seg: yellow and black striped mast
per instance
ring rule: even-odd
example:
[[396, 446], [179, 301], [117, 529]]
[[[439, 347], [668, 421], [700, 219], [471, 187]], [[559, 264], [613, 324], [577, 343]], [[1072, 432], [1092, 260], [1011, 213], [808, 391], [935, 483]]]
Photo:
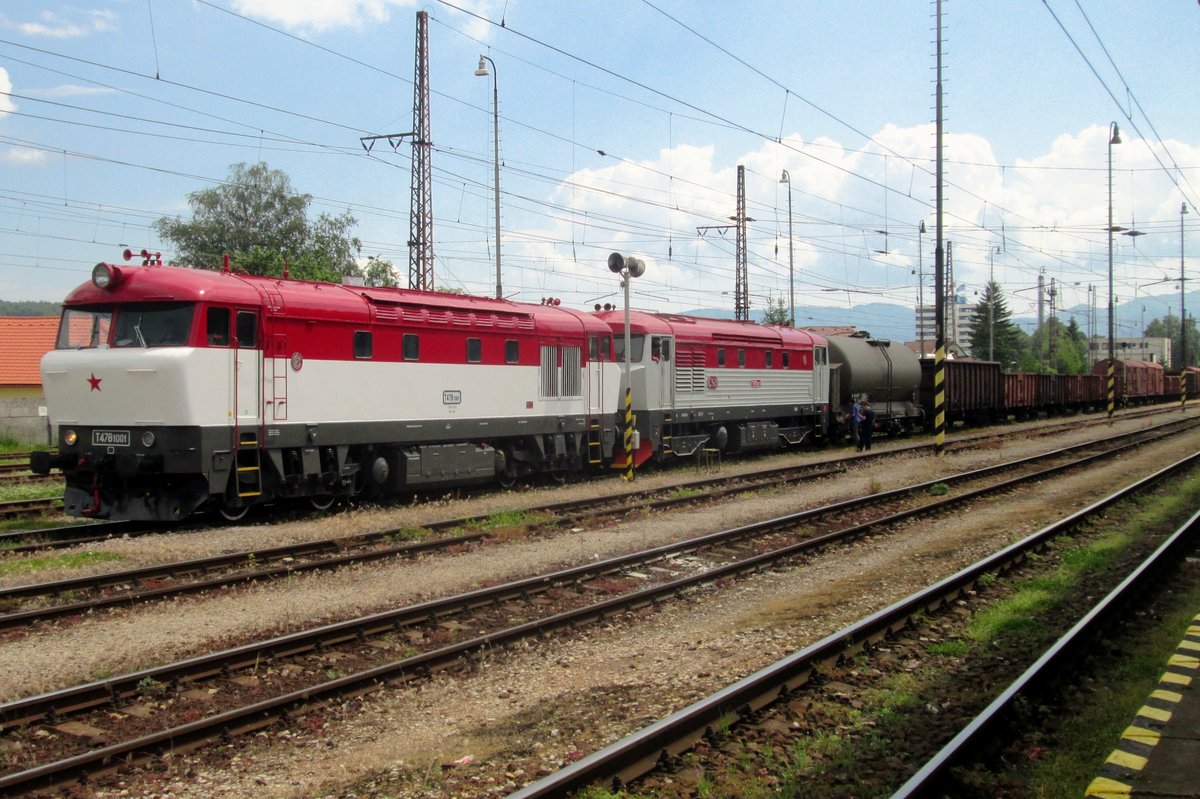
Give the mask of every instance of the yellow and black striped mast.
[[945, 341], [945, 258], [943, 234], [943, 143], [942, 26], [941, 0], [937, 0], [936, 11], [936, 135], [936, 235], [935, 258], [935, 369], [934, 376], [935, 452], [937, 456], [943, 456], [945, 445]]

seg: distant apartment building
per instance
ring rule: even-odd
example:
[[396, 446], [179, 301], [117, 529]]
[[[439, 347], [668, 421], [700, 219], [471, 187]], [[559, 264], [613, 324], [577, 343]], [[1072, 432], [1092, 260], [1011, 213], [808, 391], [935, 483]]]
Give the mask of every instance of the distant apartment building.
[[[947, 306], [945, 338], [948, 347], [964, 353], [969, 351], [971, 333], [976, 319], [976, 306], [961, 302]], [[916, 317], [916, 342], [926, 341], [926, 351], [932, 352], [935, 336], [935, 308], [931, 303], [918, 310]]]

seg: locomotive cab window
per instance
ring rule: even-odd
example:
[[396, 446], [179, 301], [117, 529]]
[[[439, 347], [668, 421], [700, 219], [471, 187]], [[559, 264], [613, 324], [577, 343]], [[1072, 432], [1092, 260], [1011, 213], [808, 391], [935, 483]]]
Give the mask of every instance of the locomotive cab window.
[[236, 318], [236, 329], [237, 347], [244, 349], [252, 349], [257, 347], [257, 316], [254, 312], [238, 311]]
[[[645, 335], [633, 335], [630, 337], [631, 357], [630, 363], [640, 363], [643, 359], [645, 339]], [[615, 351], [616, 355], [615, 360], [618, 362], [624, 362], [625, 358], [625, 341], [623, 336], [617, 336], [615, 339]]]
[[368, 331], [356, 331], [354, 334], [354, 357], [357, 359], [368, 359], [372, 358], [373, 342], [372, 333]]
[[814, 364], [821, 366], [827, 365], [827, 349], [823, 347], [814, 347]]
[[469, 337], [466, 341], [466, 358], [468, 363], [478, 363], [482, 361], [482, 346], [481, 339], [473, 337]]
[[112, 308], [89, 310], [74, 309], [64, 309], [61, 320], [56, 343], [56, 349], [89, 349], [108, 344], [112, 318]]
[[505, 359], [507, 364], [515, 364], [519, 363], [519, 341], [515, 340], [506, 340], [505, 345]]
[[114, 337], [114, 346], [136, 348], [179, 346], [187, 344], [194, 310], [194, 306], [189, 304], [124, 305], [117, 310]]
[[419, 336], [415, 334], [405, 334], [402, 339], [402, 356], [405, 361], [415, 361], [419, 359], [420, 350], [419, 343]]
[[211, 307], [207, 309], [206, 318], [206, 339], [209, 346], [228, 347], [230, 343], [230, 311], [226, 308]]
[[669, 361], [671, 357], [670, 352], [670, 339], [658, 337], [652, 337], [651, 353], [652, 359], [656, 361]]

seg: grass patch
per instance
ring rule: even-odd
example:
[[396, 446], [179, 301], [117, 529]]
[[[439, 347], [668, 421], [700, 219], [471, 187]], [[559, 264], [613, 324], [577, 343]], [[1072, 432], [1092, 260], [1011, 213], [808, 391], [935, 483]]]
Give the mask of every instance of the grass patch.
[[549, 522], [550, 516], [519, 509], [495, 512], [483, 519], [473, 520], [466, 525], [469, 531], [488, 532], [518, 528], [522, 530]]
[[928, 489], [928, 494], [931, 496], [943, 496], [949, 493], [949, 486], [944, 483], [936, 483]]
[[971, 646], [968, 642], [960, 640], [951, 640], [931, 643], [925, 648], [927, 652], [932, 655], [944, 657], [963, 657], [969, 654], [971, 650]]
[[669, 495], [669, 499], [676, 500], [698, 497], [704, 494], [702, 490], [692, 487], [679, 487]]
[[63, 493], [63, 485], [59, 482], [54, 481], [50, 482], [17, 483], [0, 486], [0, 501], [19, 501], [35, 499], [52, 499], [61, 497]]
[[87, 551], [78, 553], [69, 553], [58, 555], [20, 560], [13, 560], [0, 562], [0, 577], [36, 572], [51, 569], [78, 569], [92, 564], [124, 560], [122, 556], [112, 553]]

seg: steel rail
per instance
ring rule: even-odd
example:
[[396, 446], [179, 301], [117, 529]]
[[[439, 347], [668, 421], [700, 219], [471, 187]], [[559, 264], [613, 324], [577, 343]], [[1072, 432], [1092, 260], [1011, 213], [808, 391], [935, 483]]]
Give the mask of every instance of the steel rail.
[[922, 796], [939, 795], [952, 778], [949, 770], [980, 752], [990, 748], [989, 735], [1011, 715], [1017, 702], [1024, 698], [1044, 696], [1048, 687], [1061, 682], [1067, 666], [1095, 641], [1096, 635], [1118, 619], [1135, 595], [1151, 587], [1149, 583], [1168, 569], [1178, 567], [1181, 553], [1195, 549], [1196, 536], [1200, 534], [1200, 511], [1197, 511], [1114, 589], [1047, 650], [917, 772], [892, 795], [892, 799], [911, 799]]
[[[269, 724], [276, 716], [344, 694], [373, 690], [380, 682], [411, 679], [496, 646], [550, 630], [569, 627], [647, 605], [689, 589], [760, 568], [769, 563], [828, 542], [834, 536], [830, 534], [764, 554], [638, 592], [527, 623], [317, 685], [133, 741], [127, 741], [0, 778], [0, 790], [31, 788], [44, 783], [73, 778], [93, 768], [108, 769], [117, 758], [148, 756], [163, 747], [183, 748], [214, 735], [248, 731]], [[134, 686], [143, 679], [169, 678], [160, 667], [58, 693], [58, 698], [101, 687], [100, 703], [121, 699], [118, 681]], [[417, 616], [437, 618], [439, 600], [408, 609], [367, 618], [385, 630], [395, 629], [397, 614], [410, 611]], [[320, 628], [329, 644], [360, 637], [364, 631], [343, 623]], [[186, 669], [200, 669], [212, 674], [223, 669], [222, 663], [211, 655], [176, 664]], [[549, 575], [498, 587], [510, 596], [523, 596], [529, 587]], [[250, 645], [229, 651], [246, 660], [245, 666], [258, 663], [265, 653]], [[856, 534], [912, 513], [907, 512], [847, 529], [849, 534]], [[477, 605], [494, 604], [493, 591], [485, 589], [467, 594]], [[3, 705], [8, 711], [50, 695]], [[1069, 467], [1064, 464], [1017, 480], [1034, 479], [1046, 472]], [[945, 501], [961, 503], [977, 493], [972, 492]], [[294, 652], [276, 650], [265, 655], [269, 658]], [[266, 643], [275, 644], [297, 638], [287, 636]], [[238, 667], [225, 657], [224, 669]], [[582, 573], [588, 566], [565, 571]], [[734, 533], [744, 532], [747, 528], [735, 528]], [[74, 708], [59, 706], [62, 712]]]
[[1164, 468], [1044, 528], [990, 556], [767, 667], [536, 782], [509, 795], [509, 799], [542, 799], [564, 797], [591, 784], [621, 786], [653, 769], [661, 758], [680, 755], [705, 735], [738, 722], [801, 687], [820, 665], [833, 662], [904, 627], [913, 615], [935, 610], [965, 594], [985, 574], [1008, 569], [1024, 560], [1028, 553], [1040, 548], [1114, 504], [1160, 482], [1176, 472], [1200, 463], [1200, 452]]
[[[796, 526], [823, 515], [850, 510], [888, 498], [898, 498], [943, 483], [963, 482], [1009, 468], [1013, 464], [999, 464], [873, 495], [848, 500], [575, 567], [332, 624], [99, 681], [0, 704], [0, 730], [43, 717], [79, 711], [137, 695], [139, 682], [175, 683], [250, 667], [265, 660], [296, 655], [307, 651], [398, 629], [427, 619], [441, 617], [515, 597], [524, 597], [556, 585], [576, 583], [715, 545]], [[938, 508], [963, 502], [1115, 454], [1136, 444], [1127, 445], [972, 491], [805, 540], [778, 551], [787, 557], [917, 515], [935, 512]], [[755, 569], [770, 560], [770, 552], [758, 561], [740, 562], [707, 573], [718, 578], [745, 569], [744, 563]], [[1082, 444], [1011, 462], [1019, 464], [1093, 445]]]
[[[423, 546], [399, 545], [361, 553], [350, 553], [299, 564], [290, 562], [177, 585], [130, 591], [114, 595], [0, 615], [0, 629], [9, 629], [36, 622], [173, 596], [190, 594], [294, 574], [335, 568], [352, 563], [374, 561], [483, 540], [485, 532], [431, 542]], [[399, 532], [404, 528], [391, 529], [336, 539], [327, 539], [88, 576], [0, 589], [0, 602], [105, 588], [156, 578], [173, 577], [259, 563], [269, 563], [333, 551], [341, 552], [353, 544], [369, 545]], [[671, 491], [730, 483], [734, 484], [699, 497], [685, 496], [638, 502], [637, 507], [659, 509], [699, 502], [752, 489], [756, 486], [843, 473], [839, 464], [821, 470], [823, 464], [783, 467], [731, 478], [711, 478], [672, 487]], [[628, 494], [618, 498], [567, 501], [530, 509], [534, 513], [555, 513], [561, 516], [553, 521], [560, 525], [595, 513], [595, 508], [629, 499]], [[885, 501], [928, 486], [921, 485], [850, 500], [851, 505], [835, 504], [826, 507], [830, 512]], [[468, 526], [486, 519], [485, 515], [434, 522], [425, 528], [436, 531]], [[1018, 465], [1094, 446], [1086, 443], [1013, 462]], [[1176, 420], [1122, 435], [1129, 438], [1195, 421], [1190, 420]], [[938, 482], [956, 482], [989, 474], [989, 470], [977, 471], [941, 478]], [[628, 511], [628, 505], [619, 505], [618, 512]], [[1010, 468], [1004, 464], [990, 470]]]

